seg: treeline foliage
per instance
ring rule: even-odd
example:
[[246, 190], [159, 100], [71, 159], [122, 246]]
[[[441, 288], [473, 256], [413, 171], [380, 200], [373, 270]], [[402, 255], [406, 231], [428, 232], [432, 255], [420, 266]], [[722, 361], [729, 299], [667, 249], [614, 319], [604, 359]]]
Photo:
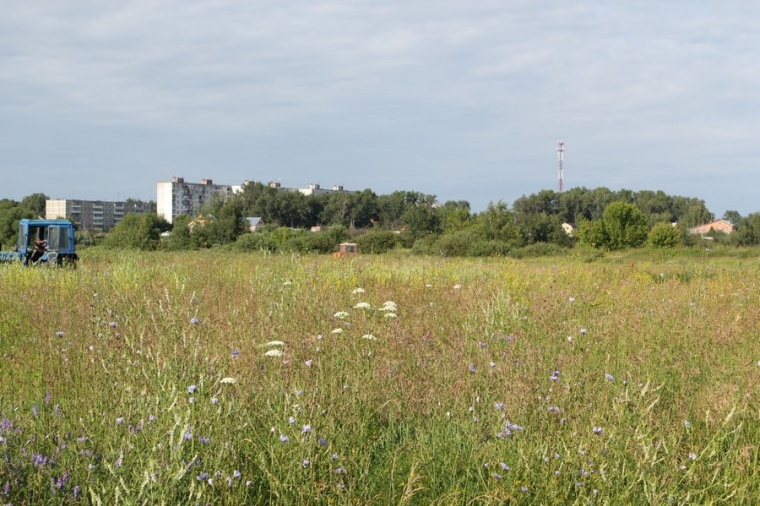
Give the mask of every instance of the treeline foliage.
[[[227, 247], [238, 250], [289, 251], [327, 253], [334, 251], [341, 241], [356, 241], [364, 253], [380, 253], [396, 248], [406, 248], [418, 253], [452, 256], [537, 255], [562, 253], [577, 243], [605, 250], [644, 246], [670, 247], [694, 241], [687, 229], [714, 219], [701, 199], [667, 195], [661, 191], [644, 191], [574, 188], [562, 193], [546, 190], [517, 199], [511, 207], [503, 201], [492, 203], [481, 213], [473, 213], [467, 201], [438, 202], [435, 196], [413, 191], [397, 191], [387, 195], [378, 195], [369, 189], [358, 192], [329, 192], [308, 196], [296, 191], [287, 191], [255, 181], [246, 185], [242, 191], [228, 200], [216, 199], [207, 204], [198, 216], [181, 216], [176, 219], [170, 236], [158, 242], [154, 233], [148, 249], [159, 247], [173, 250], [215, 247]], [[262, 223], [253, 234], [248, 232], [246, 217], [259, 217]], [[108, 245], [128, 244], [125, 238], [108, 241]], [[138, 225], [124, 221], [117, 228]], [[132, 233], [118, 237], [133, 237]]]
[[[452, 256], [537, 255], [561, 253], [577, 244], [605, 250], [645, 246], [662, 248], [701, 243], [702, 239], [689, 233], [689, 229], [715, 219], [701, 199], [668, 195], [661, 191], [644, 191], [574, 188], [561, 193], [547, 190], [518, 198], [511, 206], [502, 201], [491, 203], [483, 212], [473, 213], [467, 201], [438, 202], [435, 196], [414, 191], [399, 191], [380, 196], [368, 189], [358, 192], [329, 192], [308, 196], [296, 191], [288, 191], [255, 181], [229, 199], [218, 198], [210, 201], [197, 216], [179, 216], [171, 226], [154, 213], [129, 216], [110, 231], [104, 243], [105, 247], [178, 250], [223, 247], [239, 250], [290, 251], [328, 253], [336, 250], [338, 243], [351, 240], [358, 243], [362, 252], [379, 253], [395, 248], [406, 248], [418, 253]], [[741, 217], [737, 211], [729, 211], [722, 217], [736, 224], [738, 234], [711, 233], [709, 238], [720, 243], [740, 245], [760, 245], [760, 214]], [[25, 198], [27, 214], [35, 214], [41, 204], [44, 212], [44, 195]], [[254, 234], [249, 233], [246, 217], [259, 217], [261, 221]], [[170, 229], [171, 235], [162, 238], [162, 233]]]
[[47, 196], [41, 193], [37, 193], [24, 197], [20, 202], [9, 199], [4, 199], [0, 200], [0, 244], [5, 249], [12, 249], [15, 245], [17, 241], [18, 227], [19, 220], [26, 218], [37, 218], [45, 216], [45, 211]]

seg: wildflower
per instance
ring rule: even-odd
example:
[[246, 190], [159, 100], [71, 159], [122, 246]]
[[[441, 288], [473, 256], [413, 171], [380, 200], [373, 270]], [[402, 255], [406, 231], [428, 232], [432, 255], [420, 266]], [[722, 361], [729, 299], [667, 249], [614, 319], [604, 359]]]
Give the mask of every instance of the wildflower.
[[318, 334], [317, 336], [317, 340], [322, 340], [323, 338], [322, 334]]
[[310, 425], [307, 424], [302, 427], [302, 432], [303, 434], [307, 434], [311, 432], [312, 429]]
[[337, 319], [344, 319], [348, 317], [349, 315], [350, 314], [345, 311], [338, 311], [340, 312], [336, 312], [333, 316]]
[[353, 294], [361, 294], [365, 293], [365, 290], [362, 288], [357, 288], [352, 291]]
[[362, 336], [363, 339], [372, 340], [378, 340], [376, 339], [378, 338], [371, 334], [366, 334]]
[[214, 396], [215, 397], [212, 397], [210, 401], [213, 404], [211, 405], [216, 405], [218, 402], [218, 397]]
[[192, 433], [189, 431], [191, 430], [186, 430], [183, 435], [183, 439], [187, 440], [191, 440], [192, 438]]
[[568, 301], [571, 303], [573, 303], [575, 300], [575, 298], [573, 297], [569, 297]]
[[287, 280], [283, 282], [283, 286], [288, 286], [292, 285], [292, 281], [288, 280]]
[[119, 468], [122, 466], [123, 460], [123, 456], [120, 455], [116, 460], [114, 464], [114, 467]]
[[478, 342], [478, 346], [482, 349], [486, 348], [486, 344], [484, 342], [480, 341]]
[[691, 427], [691, 422], [690, 424], [689, 420], [683, 420], [683, 425], [686, 429], [690, 429]]
[[371, 305], [369, 303], [365, 302], [358, 302], [354, 307], [354, 309], [370, 309], [371, 307]]
[[689, 459], [692, 460], [692, 461], [697, 459], [697, 455], [695, 453], [691, 452], [688, 455]]
[[343, 329], [341, 328], [336, 328], [331, 331], [331, 334], [339, 334], [343, 332]]
[[288, 443], [289, 441], [289, 440], [288, 436], [284, 434], [280, 434], [279, 438], [282, 443]]
[[234, 358], [238, 357], [240, 355], [240, 351], [236, 349], [233, 349], [231, 352], [231, 356]]
[[193, 384], [188, 387], [187, 393], [190, 394], [194, 393], [196, 391], [197, 387], [197, 386]]
[[118, 322], [114, 321], [111, 321], [113, 322], [109, 322], [111, 323], [109, 324], [111, 328], [117, 328], [118, 326]]
[[509, 471], [510, 469], [509, 465], [501, 461], [500, 466], [504, 471]]
[[77, 486], [74, 486], [72, 491], [74, 498], [78, 498], [81, 492], [81, 488], [79, 485], [75, 485]]
[[502, 478], [502, 476], [500, 474], [496, 473], [492, 473], [491, 475], [494, 479], [501, 480]]
[[197, 325], [199, 323], [199, 319], [197, 317], [193, 317], [190, 319], [190, 323], [193, 325]]
[[527, 493], [529, 490], [527, 486], [523, 485], [522, 487], [521, 485], [521, 490], [523, 493]]
[[547, 409], [548, 412], [558, 414], [560, 413], [560, 408], [556, 406], [549, 406]]
[[36, 403], [34, 405], [33, 403], [32, 409], [33, 415], [36, 417], [38, 417], [39, 413], [38, 412], [38, 407]]
[[282, 341], [278, 340], [274, 340], [266, 343], [262, 346], [268, 347], [279, 346], [287, 346], [285, 345], [287, 344]]
[[608, 373], [605, 373], [605, 379], [608, 381], [614, 381], [614, 376]]
[[580, 334], [585, 335], [587, 333], [587, 329], [586, 328], [582, 328], [579, 330]]
[[381, 311], [385, 311], [396, 312], [397, 310], [397, 304], [393, 301], [385, 301], [383, 305], [379, 310]]
[[231, 377], [224, 377], [226, 378], [222, 378], [220, 381], [221, 384], [232, 384], [236, 383], [237, 380], [235, 378]]
[[604, 429], [602, 427], [594, 426], [592, 429], [593, 433], [600, 436], [604, 433]]
[[198, 438], [199, 442], [206, 444], [210, 443], [210, 438], [208, 437], [203, 436]]
[[209, 480], [209, 474], [205, 472], [204, 472], [200, 474], [195, 478], [199, 481], [206, 481], [208, 478]]
[[325, 439], [320, 437], [319, 439], [318, 437], [318, 444], [323, 447], [327, 445], [327, 441]]
[[584, 486], [584, 483], [582, 482], [576, 482], [575, 486], [578, 488], [580, 488]]
[[477, 372], [477, 369], [474, 364], [469, 364], [468, 367], [468, 369], [470, 373], [474, 373]]
[[59, 330], [59, 331], [56, 332], [56, 336], [60, 338], [64, 336], [64, 332]]
[[550, 377], [550, 380], [555, 381], [559, 380], [560, 372], [559, 370], [555, 370]]
[[148, 418], [149, 422], [153, 422], [156, 421], [156, 416], [151, 414]]
[[510, 422], [506, 420], [505, 427], [506, 429], [510, 431], [524, 431], [524, 427], [518, 425]]
[[568, 335], [567, 340], [569, 343], [573, 343], [574, 339], [573, 336], [569, 336]]
[[188, 402], [192, 404], [193, 403], [195, 402], [195, 398], [194, 397], [190, 397], [188, 400]]
[[288, 423], [291, 424], [291, 425], [296, 423], [296, 421], [295, 417], [291, 416], [290, 416], [288, 420]]
[[37, 467], [41, 467], [47, 464], [48, 460], [49, 459], [45, 456], [41, 454], [34, 453], [32, 456], [32, 461], [34, 466]]
[[119, 425], [123, 424], [125, 420], [125, 418], [123, 417], [120, 417], [116, 418], [116, 424]]
[[503, 410], [505, 406], [504, 403], [500, 402], [498, 402], [494, 404], [494, 407], [498, 410]]
[[233, 473], [233, 478], [240, 478], [241, 476], [241, 474], [239, 470], [234, 470]]
[[284, 354], [281, 350], [277, 349], [271, 349], [264, 353], [265, 356], [272, 357], [280, 357]]
[[384, 318], [388, 318], [390, 319], [397, 318], [397, 314], [392, 312], [389, 312], [384, 315]]
[[460, 284], [455, 284], [454, 286], [453, 284], [453, 289], [457, 290], [462, 288]]
[[331, 460], [333, 460], [333, 461], [338, 459], [339, 457], [339, 455], [337, 453], [333, 453], [331, 456]]
[[311, 359], [305, 361], [305, 365], [308, 367], [311, 367], [313, 363], [313, 360]]
[[307, 468], [310, 467], [311, 463], [310, 460], [306, 459], [302, 461], [302, 466], [303, 468]]
[[483, 467], [487, 469], [487, 467], [488, 469], [490, 465], [489, 462], [484, 462]]
[[489, 361], [489, 367], [494, 368], [497, 364], [495, 362], [491, 361], [490, 363]]
[[340, 466], [333, 471], [337, 474], [342, 474], [345, 472], [345, 468], [342, 466]]

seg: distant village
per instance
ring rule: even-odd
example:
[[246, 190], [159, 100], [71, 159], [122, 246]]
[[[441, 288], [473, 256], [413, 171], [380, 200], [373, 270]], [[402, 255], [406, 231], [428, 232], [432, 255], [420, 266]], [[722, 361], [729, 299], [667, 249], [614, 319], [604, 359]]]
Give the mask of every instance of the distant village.
[[[201, 179], [199, 183], [187, 182], [183, 177], [175, 177], [168, 181], [157, 182], [156, 202], [147, 202], [131, 199], [124, 201], [113, 201], [70, 199], [50, 199], [46, 201], [45, 219], [70, 218], [79, 229], [94, 232], [107, 232], [122, 220], [126, 214], [155, 212], [171, 224], [177, 216], [183, 215], [196, 216], [204, 205], [212, 198], [220, 196], [226, 199], [241, 191], [250, 181], [245, 181], [239, 185], [214, 184], [211, 179]], [[268, 185], [276, 190], [298, 192], [307, 196], [338, 192], [347, 192], [342, 185], [334, 185], [330, 188], [323, 188], [320, 184], [312, 183], [306, 188], [283, 187], [279, 182], [273, 182]]]

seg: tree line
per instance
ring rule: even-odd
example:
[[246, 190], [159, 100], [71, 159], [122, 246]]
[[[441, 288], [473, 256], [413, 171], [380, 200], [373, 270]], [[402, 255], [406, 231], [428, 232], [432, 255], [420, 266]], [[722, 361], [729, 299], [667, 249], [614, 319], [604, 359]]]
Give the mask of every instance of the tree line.
[[[107, 234], [102, 243], [105, 247], [178, 250], [220, 247], [241, 250], [332, 252], [341, 241], [353, 240], [366, 252], [381, 252], [400, 247], [419, 253], [453, 256], [533, 255], [558, 253], [577, 244], [608, 250], [645, 246], [664, 247], [695, 244], [702, 239], [689, 233], [689, 229], [715, 219], [701, 199], [669, 195], [661, 191], [643, 191], [573, 188], [563, 192], [544, 190], [518, 198], [511, 206], [502, 201], [490, 203], [483, 212], [473, 212], [468, 201], [438, 202], [436, 196], [415, 191], [399, 191], [381, 196], [368, 189], [357, 192], [330, 192], [314, 195], [282, 190], [260, 182], [251, 182], [231, 198], [214, 198], [204, 206], [198, 216], [178, 216], [171, 225], [156, 214], [129, 214]], [[713, 241], [738, 245], [760, 245], [760, 213], [742, 217], [737, 211], [728, 211], [723, 217], [736, 225], [738, 233], [728, 234], [711, 233]], [[6, 237], [15, 233], [9, 223], [31, 214], [44, 215], [44, 195], [35, 194], [14, 205], [13, 201], [0, 201], [0, 230]], [[246, 217], [259, 217], [264, 225], [251, 234]]]

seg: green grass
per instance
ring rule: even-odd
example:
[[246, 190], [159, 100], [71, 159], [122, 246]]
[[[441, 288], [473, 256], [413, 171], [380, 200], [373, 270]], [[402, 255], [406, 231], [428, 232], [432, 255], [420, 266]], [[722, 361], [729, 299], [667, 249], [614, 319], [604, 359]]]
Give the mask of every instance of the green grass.
[[[77, 270], [25, 269], [15, 265], [0, 265], [0, 503], [25, 504], [642, 504], [751, 504], [760, 494], [760, 366], [759, 263], [753, 256], [723, 257], [629, 253], [588, 259], [582, 256], [531, 260], [427, 258], [399, 254], [350, 258], [215, 253], [108, 253], [95, 249], [87, 251]], [[396, 319], [381, 309], [387, 300], [397, 303]], [[269, 349], [283, 349], [282, 357], [264, 356]], [[285, 347], [265, 345], [274, 340], [284, 341]]]

